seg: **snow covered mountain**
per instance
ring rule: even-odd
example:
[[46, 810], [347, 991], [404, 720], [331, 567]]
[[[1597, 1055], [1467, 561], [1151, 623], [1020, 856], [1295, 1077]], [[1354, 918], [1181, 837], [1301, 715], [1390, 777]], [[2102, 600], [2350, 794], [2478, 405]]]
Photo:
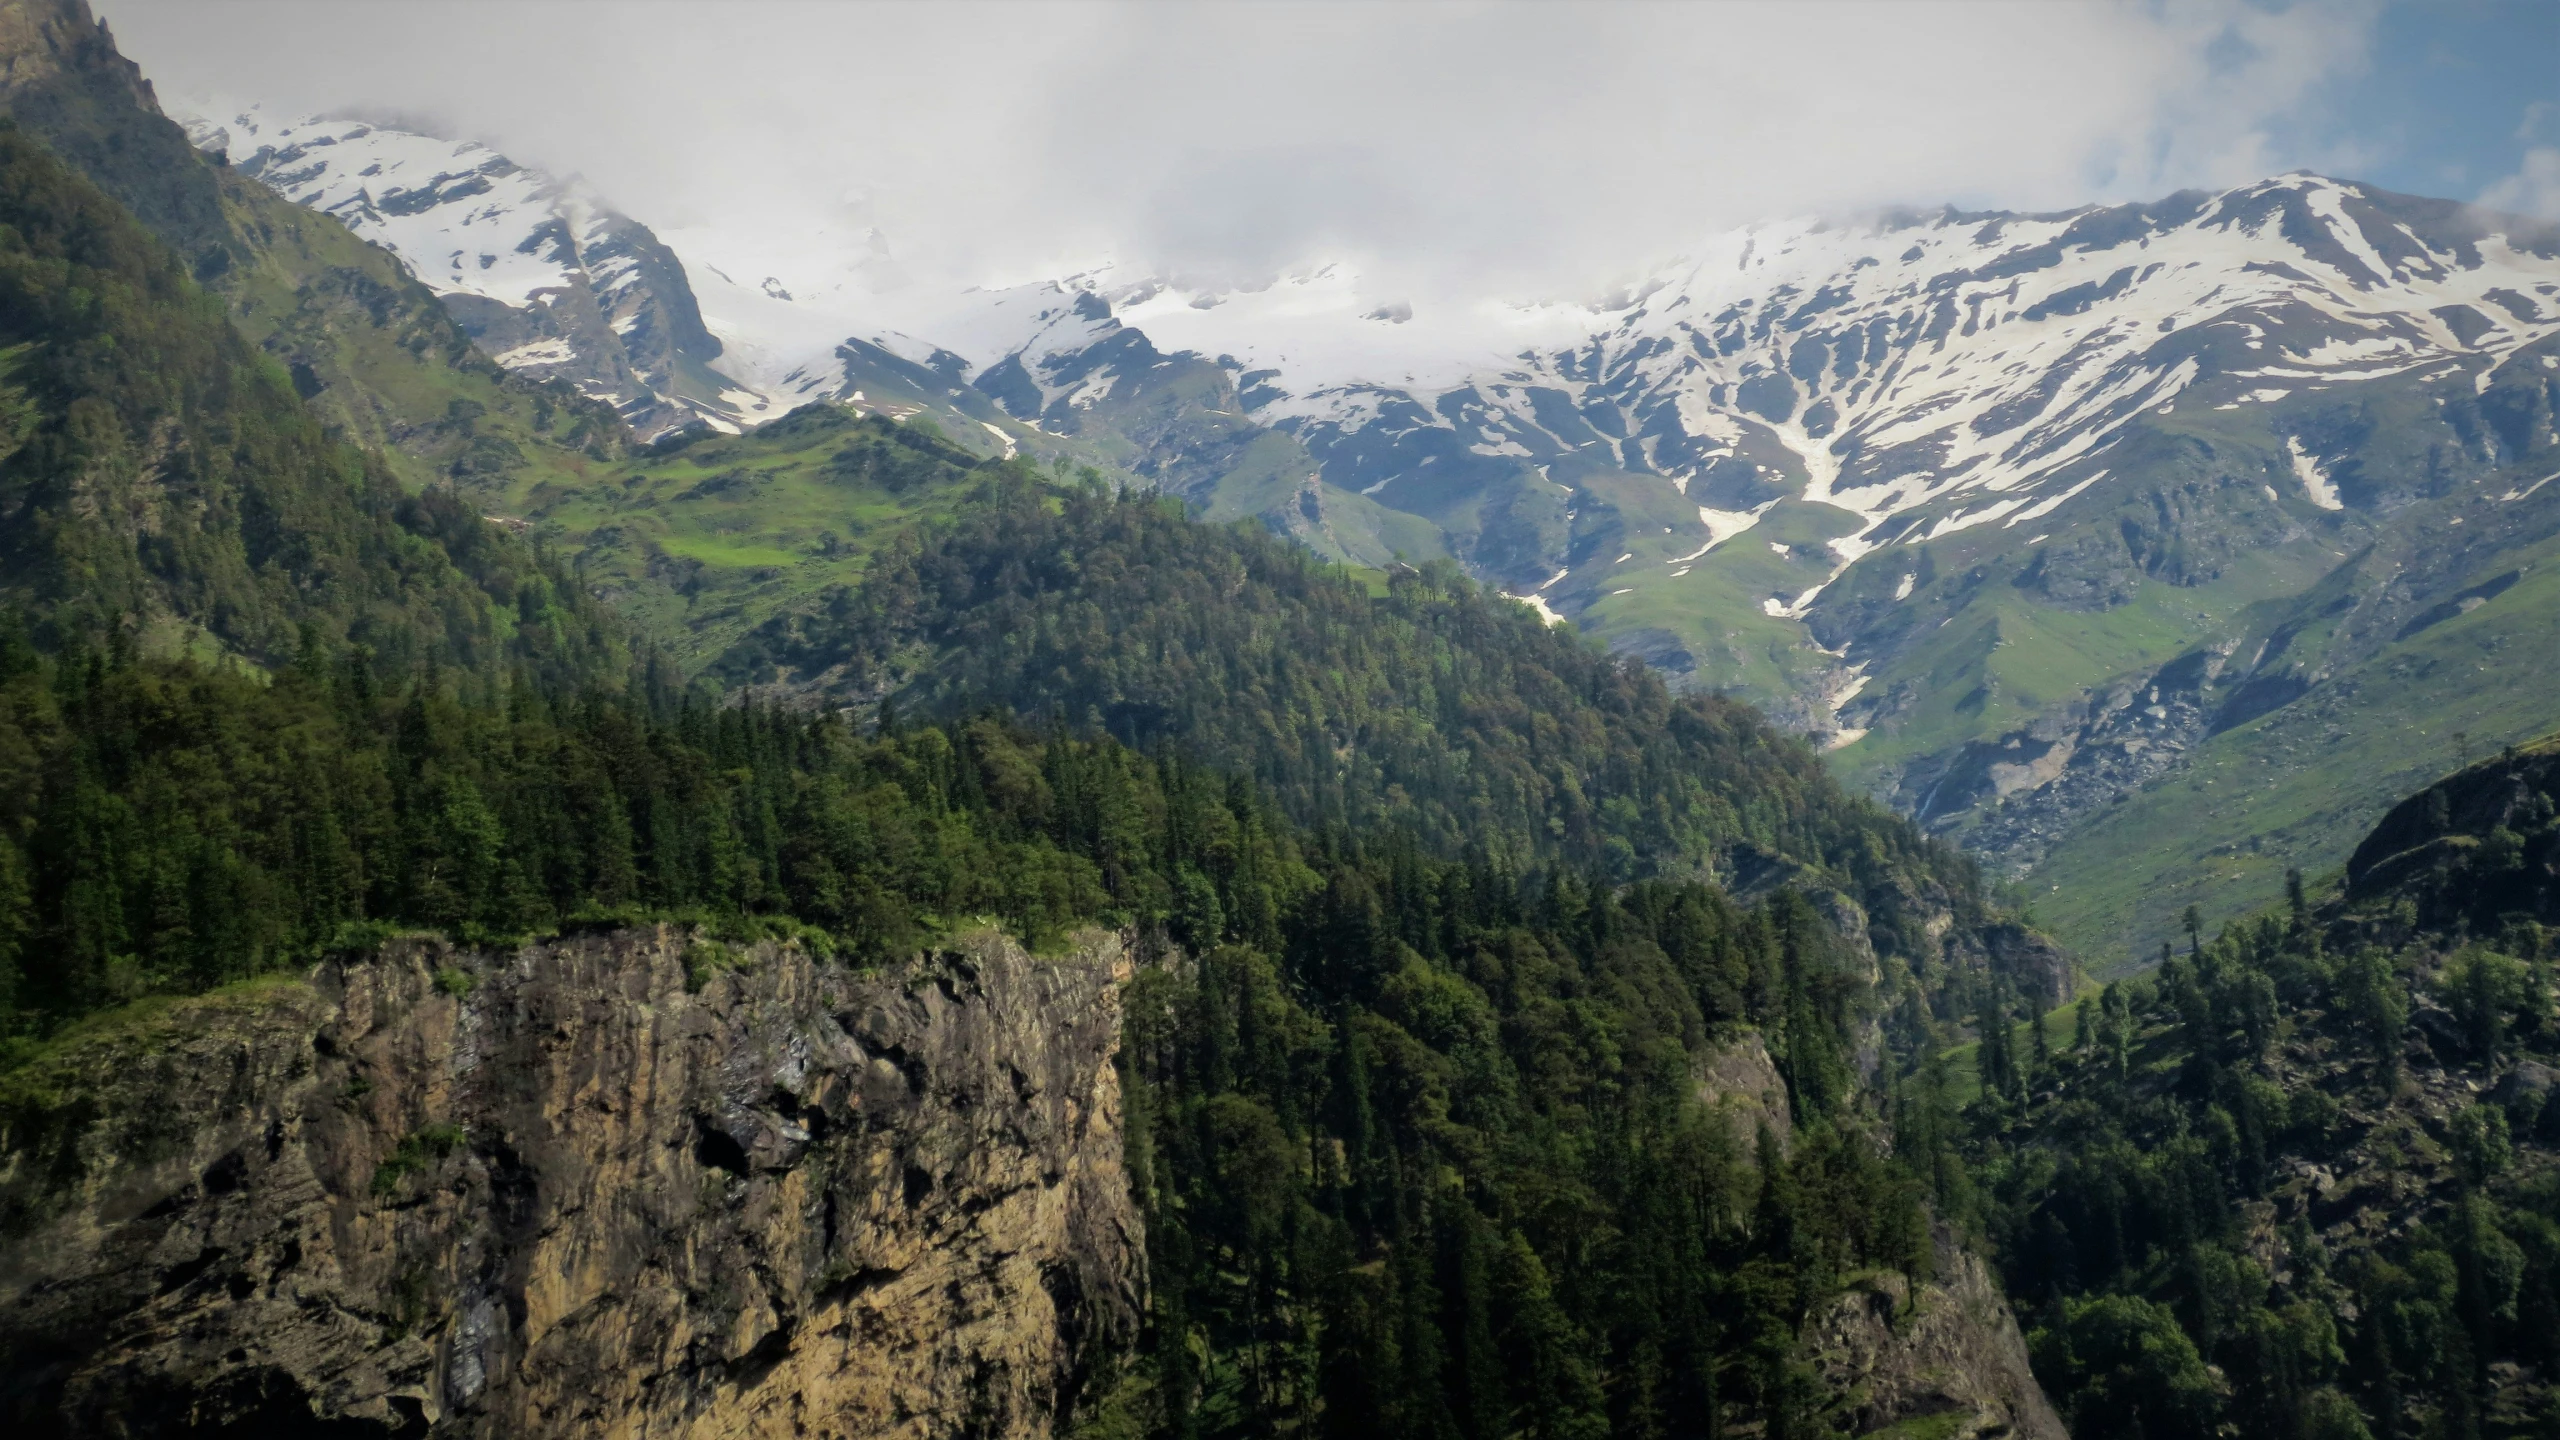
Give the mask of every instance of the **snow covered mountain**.
[[[1853, 224], [1795, 221], [1725, 234], [1614, 298], [1587, 305], [1482, 303], [1421, 315], [1336, 265], [1243, 291], [1195, 291], [1106, 263], [1050, 281], [930, 295], [903, 283], [879, 233], [818, 237], [766, 256], [741, 234], [678, 234], [675, 248], [586, 192], [476, 146], [345, 119], [276, 120], [252, 105], [188, 122], [200, 145], [402, 256], [504, 365], [575, 382], [657, 430], [699, 415], [727, 427], [856, 390], [869, 347], [974, 385], [1018, 417], [1064, 431], [1133, 376], [1113, 350], [1143, 336], [1148, 369], [1173, 356], [1212, 359], [1234, 380], [1245, 417], [1302, 441], [1327, 485], [1436, 522], [1470, 566], [1579, 618], [1612, 592], [1572, 583], [1585, 563], [1540, 505], [1492, 523], [1451, 513], [1451, 492], [1577, 493], [1586, 474], [1656, 477], [1696, 511], [1695, 530], [1716, 548], [1760, 524], [1781, 498], [1837, 510], [1845, 530], [1822, 539], [1832, 574], [1871, 550], [2043, 517], [2105, 475], [2099, 457], [2136, 419], [2203, 385], [2234, 406], [2447, 364], [2474, 375], [2560, 327], [2550, 234], [2510, 235], [2460, 207], [2298, 174], [2219, 194], [2045, 216], [1943, 212]], [[2344, 505], [2327, 458], [2292, 441], [2300, 498], [2322, 509]], [[1754, 598], [1765, 615], [1803, 618], [1820, 601], [1830, 576]]]
[[742, 388], [715, 366], [723, 345], [704, 325], [683, 265], [644, 225], [610, 208], [582, 187], [522, 167], [485, 147], [349, 119], [274, 116], [253, 105], [210, 105], [177, 114], [195, 142], [296, 203], [331, 214], [360, 236], [399, 255], [496, 361], [537, 378], [559, 378], [614, 406], [644, 439], [698, 420], [732, 430], [782, 413], [769, 397]]
[[[1781, 497], [1833, 507], [1857, 524], [1826, 546], [1839, 561], [1993, 522], [2011, 528], [2049, 513], [2104, 473], [2097, 458], [2138, 418], [2201, 386], [2228, 407], [2447, 365], [2484, 378], [2501, 359], [2560, 330], [2560, 272], [2549, 231], [2511, 235], [2461, 208], [2298, 174], [2221, 194], [2047, 216], [1937, 214], [1846, 226], [1804, 221], [1731, 233], [1610, 304], [1485, 308], [1437, 326], [1381, 304], [1338, 270], [1282, 279], [1259, 293], [1200, 294], [1099, 271], [1040, 286], [978, 293], [979, 313], [955, 318], [934, 338], [967, 360], [969, 376], [1027, 417], [1092, 402], [1098, 382], [1075, 358], [1123, 326], [1142, 330], [1160, 351], [1218, 356], [1239, 373], [1252, 417], [1300, 436], [1323, 461], [1326, 481], [1395, 504], [1429, 466], [1514, 461], [1551, 475], [1555, 464], [1657, 477], [1700, 507], [1718, 546], [1747, 531]], [[2293, 468], [2302, 501], [2333, 511], [2342, 504], [2326, 458], [2305, 450]], [[1819, 596], [1812, 587], [1762, 598], [1770, 613], [1803, 614]], [[1544, 582], [1546, 555], [1518, 555], [1486, 568]]]
[[[2266, 403], [2300, 392], [2449, 364], [2478, 379], [2519, 348], [2560, 331], [2560, 271], [2549, 232], [2517, 237], [2445, 203], [2407, 200], [2304, 174], [2220, 194], [2041, 217], [1944, 214], [1849, 227], [1802, 223], [1737, 232], [1648, 280], [1621, 310], [1596, 314], [1587, 338], [1435, 392], [1278, 370], [1272, 401], [1344, 483], [1387, 490], [1444, 444], [1416, 433], [1438, 429], [1473, 453], [1550, 460], [1567, 454], [1664, 479], [1708, 508], [1718, 545], [1737, 536], [1780, 495], [1839, 508], [1860, 523], [1827, 546], [1840, 560], [1982, 524], [2013, 527], [2048, 514], [2105, 473], [2098, 459], [2138, 417], [2204, 385], [2219, 405]], [[2301, 499], [2333, 511], [2342, 503], [2319, 454], [2300, 454]], [[1801, 615], [1817, 593], [1765, 596], [1765, 608]]]
[[[828, 284], [822, 257], [803, 257], [804, 289], [828, 296], [815, 309], [785, 293], [738, 310], [745, 329], [779, 337], [795, 314], [811, 340], [773, 345], [773, 369], [813, 392], [827, 384], [834, 335], [852, 334], [971, 382], [1019, 417], [1064, 432], [1136, 375], [1116, 352], [1143, 335], [1148, 369], [1175, 355], [1212, 359], [1230, 375], [1246, 418], [1301, 441], [1324, 488], [1426, 520], [1470, 568], [1606, 635], [1667, 628], [1622, 623], [1618, 611], [1650, 610], [1653, 581], [1703, 574], [1705, 557], [1773, 519], [1794, 523], [1765, 537], [1790, 561], [1750, 595], [1702, 595], [1685, 622], [1630, 642], [1661, 659], [1682, 648], [1701, 680], [1807, 701], [1811, 724], [1846, 667], [1732, 655], [1731, 606], [1816, 627], [1828, 588], [1857, 559], [1980, 527], [2028, 528], [2108, 479], [2108, 454], [2166, 406], [2251, 406], [2416, 372], [2486, 377], [2515, 352], [2560, 331], [2560, 272], [2551, 231], [2316, 176], [2292, 175], [2226, 192], [2042, 216], [1940, 212], [1845, 225], [1800, 220], [1726, 234], [1611, 300], [1589, 305], [1480, 303], [1437, 315], [1370, 292], [1342, 266], [1279, 279], [1254, 291], [1199, 292], [1105, 265], [1049, 282], [940, 297]], [[2286, 434], [2285, 504], [2336, 512], [2362, 482], [2336, 438]], [[1630, 549], [1628, 529], [1659, 537], [1666, 522], [1677, 544]]]
[[2271, 893], [2286, 864], [2328, 864], [2322, 836], [2354, 833], [2385, 798], [2457, 758], [2427, 734], [2512, 739], [2560, 724], [2548, 673], [2560, 595], [2560, 228], [2299, 173], [2231, 190], [2050, 215], [1936, 213], [1768, 225], [1717, 238], [1617, 296], [1587, 305], [1411, 306], [1335, 266], [1244, 291], [1202, 292], [1102, 267], [1057, 282], [926, 301], [896, 296], [898, 327], [1019, 417], [1067, 433], [1177, 408], [1168, 375], [1193, 366], [1194, 414], [1237, 416], [1295, 448], [1164, 479], [1214, 513], [1254, 514], [1339, 555], [1444, 553], [1552, 615], [1691, 684], [1742, 692], [1825, 739], [1854, 779], [2018, 877], [2056, 875], [2089, 915], [2067, 918], [2082, 936], [2163, 929], [2206, 882]]
[[[397, 249], [505, 364], [569, 377], [656, 423], [750, 424], [815, 399], [934, 414], [973, 440], [1112, 466], [1183, 496], [1213, 517], [1250, 517], [1354, 564], [1443, 557], [1686, 684], [1742, 693], [1825, 742], [1850, 777], [2016, 876], [2056, 874], [2109, 925], [2196, 897], [2150, 881], [2119, 853], [2145, 813], [2201, 848], [2161, 873], [2267, 886], [2435, 763], [2403, 730], [2515, 735], [2560, 723], [2547, 675], [2560, 552], [2560, 229], [2313, 175], [2051, 215], [1932, 213], [1768, 224], [1716, 237], [1616, 294], [1586, 303], [1414, 302], [1339, 264], [1211, 291], [1103, 260], [1052, 277], [951, 292], [917, 284], [864, 218], [810, 235], [741, 217], [659, 238], [584, 193], [472, 147], [345, 121], [266, 125], [253, 114], [196, 133], [262, 179]], [[2237, 765], [2263, 773], [2196, 819], [2188, 795]], [[2477, 642], [2484, 658], [2411, 684], [2446, 644]]]

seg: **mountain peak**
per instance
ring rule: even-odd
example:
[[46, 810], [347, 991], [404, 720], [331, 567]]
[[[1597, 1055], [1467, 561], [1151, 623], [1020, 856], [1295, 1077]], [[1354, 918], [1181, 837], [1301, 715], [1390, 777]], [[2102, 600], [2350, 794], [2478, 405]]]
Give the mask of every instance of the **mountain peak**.
[[479, 141], [457, 140], [352, 117], [280, 114], [259, 104], [214, 101], [186, 108], [182, 118], [192, 141], [296, 203], [334, 216], [359, 236], [393, 251], [500, 364], [538, 378], [562, 380], [615, 407], [644, 439], [700, 421], [729, 431], [781, 413], [788, 406], [743, 388], [713, 367], [724, 347], [704, 324], [683, 264], [643, 225], [609, 206], [587, 186], [522, 166]]

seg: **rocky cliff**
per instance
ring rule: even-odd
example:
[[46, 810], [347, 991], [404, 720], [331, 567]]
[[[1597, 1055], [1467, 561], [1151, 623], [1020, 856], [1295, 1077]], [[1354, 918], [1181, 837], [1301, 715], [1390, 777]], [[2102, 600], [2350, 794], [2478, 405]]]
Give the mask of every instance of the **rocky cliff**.
[[[1933, 1223], [1931, 1272], [1914, 1290], [1910, 1277], [1887, 1271], [1866, 1272], [1806, 1320], [1805, 1348], [1833, 1399], [1832, 1421], [1851, 1435], [1885, 1437], [1927, 1436], [1947, 1440], [2068, 1440], [2067, 1432], [2033, 1373], [2027, 1345], [1996, 1275], [1950, 1226]], [[1785, 1083], [1761, 1033], [1745, 1032], [1711, 1048], [1699, 1067], [1699, 1099], [1726, 1119], [1739, 1146], [1751, 1147], [1763, 1131], [1787, 1149], [1797, 1137]]]
[[1853, 1434], [2028, 1440], [2068, 1440], [2067, 1432], [2033, 1375], [2026, 1346], [1999, 1285], [1981, 1260], [1942, 1225], [1935, 1234], [1935, 1277], [1919, 1285], [1916, 1302], [1906, 1277], [1885, 1272], [1867, 1277], [1808, 1325], [1816, 1365], [1842, 1399], [1842, 1415]]
[[1131, 1331], [1143, 1283], [1141, 1235], [1123, 1172], [1116, 1069], [1123, 944], [1095, 931], [1062, 958], [1036, 958], [990, 933], [897, 968], [859, 974], [771, 943], [735, 952], [657, 927], [486, 952], [417, 939], [324, 964], [305, 979], [239, 987], [72, 1035], [9, 1077], [0, 1100], [0, 1408], [23, 1434], [857, 1436], [1048, 1435], [1090, 1361]]

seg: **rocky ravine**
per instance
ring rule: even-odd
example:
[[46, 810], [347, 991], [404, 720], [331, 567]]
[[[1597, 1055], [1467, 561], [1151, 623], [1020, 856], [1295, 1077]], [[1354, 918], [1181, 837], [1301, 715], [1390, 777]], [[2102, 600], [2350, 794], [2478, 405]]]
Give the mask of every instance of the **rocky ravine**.
[[1124, 943], [1094, 931], [1063, 959], [1034, 958], [992, 933], [886, 972], [858, 974], [770, 944], [730, 957], [658, 927], [480, 953], [419, 939], [321, 966], [304, 981], [235, 988], [74, 1037], [14, 1076], [0, 1102], [0, 1407], [21, 1434], [821, 1436], [1048, 1435], [1092, 1358], [1131, 1335], [1144, 1282], [1140, 1226], [1123, 1172], [1116, 1051]]

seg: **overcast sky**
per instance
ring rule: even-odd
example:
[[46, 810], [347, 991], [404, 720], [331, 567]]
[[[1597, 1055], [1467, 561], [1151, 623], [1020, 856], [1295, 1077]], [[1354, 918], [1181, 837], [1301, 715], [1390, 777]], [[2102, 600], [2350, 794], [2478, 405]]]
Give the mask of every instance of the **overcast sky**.
[[739, 223], [842, 234], [875, 223], [906, 267], [971, 282], [1018, 279], [1106, 254], [1212, 281], [1339, 257], [1428, 289], [1498, 291], [1523, 298], [1588, 294], [1710, 231], [1763, 218], [1898, 204], [2049, 208], [2241, 181], [2297, 166], [2560, 216], [2560, 3], [2172, 0], [2149, 3], [1236, 4], [460, 3], [456, 0], [93, 0], [166, 97], [218, 96], [314, 110], [408, 113], [547, 169], [582, 175], [623, 210], [664, 229]]

